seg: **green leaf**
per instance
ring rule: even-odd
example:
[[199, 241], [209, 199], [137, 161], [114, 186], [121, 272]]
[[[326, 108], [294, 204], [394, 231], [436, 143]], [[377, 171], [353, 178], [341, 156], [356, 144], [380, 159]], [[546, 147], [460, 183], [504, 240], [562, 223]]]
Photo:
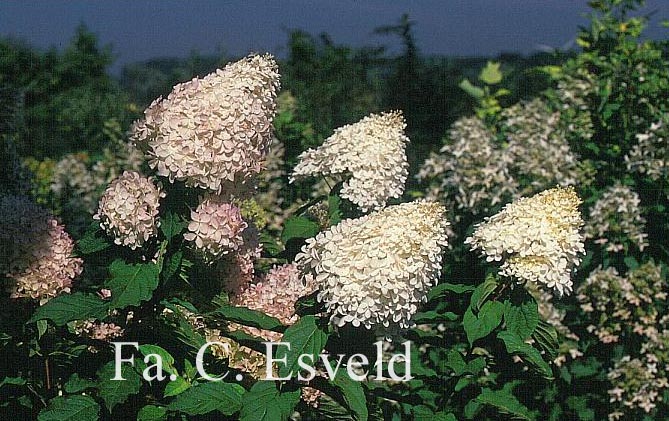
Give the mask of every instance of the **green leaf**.
[[477, 317], [472, 311], [470, 306], [466, 311], [463, 318], [463, 326], [469, 342], [471, 346], [475, 341], [488, 335], [501, 323], [504, 309], [504, 304], [496, 301], [491, 301], [485, 303], [481, 308]]
[[106, 282], [105, 286], [112, 290], [111, 308], [123, 308], [129, 306], [138, 306], [141, 302], [151, 299], [153, 291], [158, 287], [159, 268], [155, 263], [138, 264], [128, 264], [120, 260], [115, 260], [110, 266], [111, 279]]
[[161, 407], [153, 405], [146, 405], [140, 409], [137, 415], [137, 421], [161, 421], [167, 419], [167, 410], [165, 407]]
[[99, 223], [96, 221], [88, 227], [82, 238], [77, 243], [77, 250], [81, 255], [90, 254], [110, 248], [111, 244], [103, 237], [98, 237], [97, 235], [100, 231]]
[[328, 198], [328, 221], [330, 226], [338, 224], [342, 219], [342, 213], [340, 208], [341, 200], [339, 196], [335, 195], [329, 195]]
[[179, 270], [182, 262], [183, 256], [183, 252], [180, 250], [173, 254], [168, 256], [163, 264], [163, 268], [161, 272], [161, 276], [164, 281], [166, 281], [173, 277]]
[[489, 85], [499, 84], [502, 80], [502, 74], [500, 70], [500, 63], [488, 61], [486, 67], [481, 71], [479, 75], [479, 79], [483, 82]]
[[557, 333], [553, 326], [542, 320], [541, 319], [532, 335], [532, 337], [541, 348], [551, 360], [555, 359], [558, 355], [558, 351], [559, 345]]
[[366, 403], [366, 397], [361, 382], [356, 381], [351, 378], [346, 371], [339, 370], [332, 383], [342, 392], [345, 401], [348, 407], [351, 411], [355, 419], [359, 421], [367, 421], [369, 415]]
[[225, 320], [236, 322], [248, 326], [269, 330], [281, 332], [285, 331], [285, 326], [276, 318], [269, 316], [262, 312], [243, 307], [233, 306], [222, 306], [208, 314], [211, 315], [222, 316]]
[[473, 85], [469, 80], [465, 78], [458, 86], [469, 95], [475, 99], [480, 100], [485, 95], [484, 90], [479, 87]]
[[213, 411], [218, 411], [226, 415], [231, 415], [241, 409], [242, 397], [245, 391], [243, 387], [237, 384], [228, 383], [221, 381], [213, 381], [192, 386], [184, 392], [178, 395], [174, 401], [168, 407], [169, 410], [182, 412], [189, 415], [199, 415], [206, 414]]
[[569, 396], [566, 401], [568, 407], [577, 415], [579, 420], [584, 421], [591, 421], [595, 420], [595, 414], [594, 410], [589, 407], [587, 398], [583, 396]]
[[95, 387], [98, 383], [94, 381], [89, 379], [84, 379], [80, 377], [78, 373], [74, 373], [69, 379], [66, 383], [64, 387], [66, 393], [71, 394], [75, 393], [80, 392], [86, 389]]
[[493, 390], [489, 388], [483, 388], [481, 394], [476, 399], [477, 402], [495, 407], [501, 414], [510, 415], [512, 418], [530, 421], [535, 420], [538, 414], [534, 411], [531, 411], [524, 405], [512, 394], [512, 390], [517, 382], [506, 383], [503, 389], [497, 390]]
[[497, 287], [497, 282], [494, 276], [489, 275], [482, 284], [477, 287], [472, 294], [470, 301], [470, 306], [474, 314], [478, 313], [480, 308], [487, 300], [490, 295], [494, 292]]
[[320, 228], [318, 224], [304, 217], [293, 217], [286, 220], [281, 236], [281, 240], [285, 245], [291, 238], [310, 238], [315, 236], [319, 232]]
[[281, 253], [282, 249], [281, 247], [275, 239], [275, 238], [264, 232], [262, 232], [259, 237], [263, 250], [271, 256], [276, 256]]
[[538, 370], [545, 378], [553, 378], [553, 374], [550, 366], [542, 357], [538, 350], [531, 345], [526, 343], [518, 336], [515, 333], [507, 331], [502, 331], [496, 336], [504, 342], [507, 352], [521, 356], [524, 360]]
[[458, 317], [459, 316], [452, 312], [440, 313], [433, 310], [429, 311], [414, 314], [413, 321], [417, 324], [421, 324], [440, 323], [448, 321], [452, 321], [457, 320]]
[[104, 365], [98, 372], [99, 383], [98, 388], [100, 397], [104, 400], [106, 407], [111, 411], [118, 404], [125, 402], [129, 396], [139, 393], [141, 386], [141, 379], [133, 367], [128, 364], [121, 365], [121, 377], [126, 380], [111, 380], [115, 375], [115, 364], [113, 361]]
[[46, 319], [50, 320], [59, 327], [73, 320], [96, 319], [102, 319], [107, 315], [108, 303], [96, 295], [78, 292], [71, 294], [63, 294], [48, 301], [44, 306], [38, 307], [28, 323]]
[[431, 289], [428, 294], [428, 300], [430, 300], [446, 295], [447, 292], [452, 292], [456, 294], [460, 294], [474, 291], [475, 287], [468, 285], [458, 284], [444, 283], [440, 283]]
[[[177, 374], [177, 371], [174, 365], [175, 360], [170, 353], [161, 347], [156, 345], [145, 344], [139, 346], [139, 350], [144, 357], [153, 354], [159, 355], [162, 361], [163, 370], [171, 374]], [[154, 357], [152, 357], [147, 364], [155, 364], [156, 362]]]
[[624, 262], [627, 267], [631, 270], [634, 270], [638, 268], [639, 266], [639, 264], [637, 260], [632, 256], [627, 256], [624, 258]]
[[279, 366], [279, 373], [281, 377], [287, 377], [292, 371], [295, 376], [298, 369], [298, 357], [303, 354], [308, 354], [313, 356], [313, 361], [317, 361], [319, 355], [324, 348], [329, 335], [317, 326], [315, 317], [311, 315], [306, 315], [293, 325], [286, 329], [282, 339], [283, 342], [288, 342], [292, 345], [289, 352], [286, 346], [281, 346], [277, 348], [276, 358], [280, 359], [285, 356], [288, 364]]
[[508, 300], [505, 302], [504, 317], [506, 329], [516, 334], [523, 340], [531, 336], [539, 322], [539, 316], [537, 302], [528, 294], [524, 301], [518, 303], [513, 300]]
[[160, 218], [160, 228], [165, 237], [168, 241], [179, 234], [188, 226], [188, 222], [182, 220], [182, 219], [179, 215], [172, 212], [168, 211], [166, 215]]
[[450, 349], [447, 354], [445, 360], [443, 360], [441, 365], [444, 369], [448, 368], [453, 371], [454, 376], [460, 376], [463, 374], [467, 364], [464, 360], [461, 353], [455, 349]]
[[21, 377], [6, 377], [1, 381], [0, 382], [0, 388], [6, 385], [21, 386], [25, 385], [27, 383], [26, 379], [25, 379]]
[[279, 391], [276, 386], [275, 382], [265, 381], [257, 381], [249, 391], [245, 393], [242, 399], [242, 408], [240, 414], [240, 421], [284, 421], [289, 418], [300, 399], [300, 390], [286, 391]]
[[191, 384], [182, 377], [178, 377], [173, 381], [169, 381], [167, 384], [163, 393], [164, 397], [176, 396], [182, 393], [190, 388]]
[[47, 407], [40, 412], [37, 418], [38, 421], [90, 421], [98, 420], [99, 416], [99, 406], [90, 396], [77, 395], [72, 396], [59, 396], [52, 399], [49, 403]]

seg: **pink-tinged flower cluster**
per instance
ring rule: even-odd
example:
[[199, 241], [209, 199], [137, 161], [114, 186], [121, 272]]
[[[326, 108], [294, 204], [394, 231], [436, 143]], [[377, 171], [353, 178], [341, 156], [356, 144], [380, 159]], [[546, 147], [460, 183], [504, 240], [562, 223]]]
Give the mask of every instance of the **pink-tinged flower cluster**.
[[113, 323], [90, 321], [92, 320], [87, 320], [79, 323], [75, 328], [77, 334], [96, 340], [107, 342], [111, 342], [112, 340], [122, 336], [124, 331], [121, 327]]
[[239, 250], [235, 253], [226, 255], [219, 261], [218, 265], [219, 277], [223, 282], [223, 286], [226, 291], [232, 294], [237, 294], [253, 282], [255, 271], [254, 265], [255, 261], [261, 257], [262, 249], [259, 238], [259, 233], [255, 226], [251, 225], [242, 232], [243, 243]]
[[171, 182], [175, 180], [184, 181], [187, 186], [202, 188], [219, 193], [231, 185], [243, 183], [260, 171], [271, 140], [272, 122], [275, 111], [275, 101], [279, 85], [279, 75], [276, 62], [269, 54], [249, 56], [204, 77], [176, 85], [168, 97], [156, 99], [144, 113], [144, 118], [134, 124], [131, 130], [131, 140], [149, 155], [149, 165], [161, 176], [168, 177]]
[[404, 190], [404, 186], [408, 173], [408, 165], [405, 149], [409, 140], [404, 131], [406, 124], [400, 111], [369, 115], [356, 123], [338, 128], [320, 147], [303, 152], [299, 157], [300, 162], [295, 167], [290, 181], [300, 178], [317, 175], [333, 175], [339, 177], [350, 176], [342, 185], [341, 196], [353, 202], [365, 212], [371, 209], [375, 210], [384, 207], [388, 199], [400, 197]]
[[[291, 325], [297, 321], [299, 317], [295, 313], [295, 305], [298, 299], [313, 292], [316, 288], [313, 282], [304, 285], [300, 278], [300, 272], [295, 264], [286, 264], [272, 268], [266, 276], [258, 282], [251, 284], [239, 294], [232, 297], [232, 304], [260, 311], [279, 320], [285, 325]], [[243, 330], [250, 334], [274, 341], [280, 340], [282, 335], [278, 333], [249, 327], [242, 327]]]
[[186, 240], [193, 243], [196, 250], [208, 261], [213, 261], [228, 253], [236, 251], [244, 244], [242, 233], [249, 226], [243, 219], [239, 208], [232, 204], [222, 202], [213, 196], [203, 199], [195, 210], [191, 211], [191, 221], [188, 226], [189, 231], [183, 235]]
[[13, 196], [0, 197], [0, 218], [3, 222], [3, 227], [0, 231], [0, 253], [3, 257], [0, 267], [1, 272], [14, 281], [10, 287], [12, 298], [28, 298], [39, 300], [41, 304], [62, 293], [69, 293], [73, 279], [83, 271], [83, 260], [71, 257], [74, 243], [61, 224], [44, 210], [25, 197]]
[[135, 171], [125, 171], [121, 176], [111, 182], [100, 199], [97, 213], [92, 218], [100, 220], [100, 225], [108, 234], [114, 238], [114, 242], [119, 245], [128, 246], [133, 250], [141, 246], [153, 236], [157, 234], [159, 223], [157, 218], [159, 211], [159, 200], [166, 195], [148, 178]]

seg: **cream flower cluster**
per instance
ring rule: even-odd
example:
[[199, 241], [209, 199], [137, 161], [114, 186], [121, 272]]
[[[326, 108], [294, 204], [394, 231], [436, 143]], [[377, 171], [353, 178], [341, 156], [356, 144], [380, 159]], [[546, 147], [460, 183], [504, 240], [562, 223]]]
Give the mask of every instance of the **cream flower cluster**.
[[[295, 312], [295, 305], [298, 299], [315, 291], [315, 286], [312, 282], [306, 285], [302, 283], [299, 270], [295, 264], [286, 264], [271, 269], [264, 278], [258, 282], [251, 284], [238, 295], [234, 295], [231, 299], [232, 304], [260, 311], [278, 319], [285, 325], [291, 325], [297, 321], [299, 317]], [[252, 335], [271, 341], [278, 341], [283, 337], [280, 333], [244, 326], [240, 328]]]
[[131, 140], [150, 155], [149, 163], [160, 176], [168, 177], [171, 182], [175, 180], [185, 181], [187, 186], [198, 187], [219, 193], [231, 186], [238, 185], [259, 172], [271, 140], [271, 125], [275, 110], [275, 100], [279, 86], [279, 75], [276, 62], [271, 55], [252, 55], [204, 77], [176, 85], [166, 99], [158, 98], [144, 113], [144, 118], [134, 124], [131, 130]]
[[660, 316], [657, 304], [665, 302], [669, 289], [665, 286], [666, 282], [662, 275], [661, 267], [650, 262], [642, 265], [629, 272], [626, 276], [619, 275], [615, 268], [597, 269], [590, 274], [586, 280], [577, 290], [577, 299], [584, 313], [589, 313], [592, 322], [587, 328], [588, 332], [595, 334], [602, 343], [610, 343], [618, 341], [624, 329], [628, 327], [635, 333], [643, 336], [652, 341], [657, 338], [659, 330], [657, 326]]
[[641, 419], [649, 416], [653, 419], [659, 419], [662, 413], [657, 404], [668, 405], [663, 396], [669, 389], [669, 330], [663, 329], [655, 338], [646, 342], [641, 346], [640, 357], [636, 358], [626, 355], [616, 363], [607, 376], [613, 387], [608, 392], [613, 409], [609, 416], [609, 420], [626, 419]]
[[569, 135], [581, 140], [591, 138], [594, 132], [592, 117], [587, 99], [590, 95], [594, 94], [596, 89], [595, 80], [593, 76], [585, 70], [579, 69], [574, 75], [564, 75], [558, 83], [556, 91], [557, 97], [560, 103], [561, 118], [566, 124], [566, 128]]
[[365, 212], [369, 210], [382, 208], [389, 198], [397, 198], [402, 195], [408, 172], [408, 165], [405, 149], [409, 139], [404, 133], [406, 125], [402, 112], [397, 111], [379, 114], [372, 114], [353, 124], [338, 128], [320, 147], [303, 152], [299, 157], [299, 162], [294, 169], [290, 181], [291, 182], [298, 178], [316, 175], [332, 175], [345, 177], [350, 173], [350, 178], [345, 181], [342, 187], [341, 196], [353, 202]]
[[188, 232], [183, 235], [186, 240], [194, 243], [195, 249], [202, 254], [205, 260], [212, 261], [225, 254], [238, 250], [243, 243], [242, 232], [249, 226], [242, 218], [239, 208], [234, 205], [222, 202], [214, 196], [203, 198], [196, 209], [191, 211], [191, 220], [188, 226]]
[[639, 208], [640, 200], [638, 194], [626, 186], [617, 183], [606, 189], [591, 209], [589, 217], [585, 227], [586, 238], [593, 239], [596, 244], [605, 244], [608, 251], [615, 252], [624, 250], [624, 244], [628, 238], [642, 251], [648, 245], [647, 236], [645, 232], [645, 220], [642, 216]]
[[571, 151], [564, 132], [560, 127], [560, 114], [552, 112], [546, 103], [540, 99], [535, 99], [529, 102], [517, 104], [505, 110], [502, 115], [505, 119], [504, 124], [508, 140], [508, 147], [506, 151], [509, 160], [512, 164], [512, 174], [529, 178], [532, 187], [540, 189], [557, 184], [563, 186], [577, 184], [580, 175], [577, 156]]
[[150, 178], [143, 177], [140, 173], [133, 171], [125, 171], [121, 176], [111, 182], [103, 194], [99, 202], [98, 211], [92, 218], [100, 221], [100, 226], [110, 235], [114, 238], [114, 242], [119, 245], [128, 246], [133, 250], [143, 245], [148, 239], [157, 234], [159, 223], [157, 218], [160, 198], [165, 196], [164, 192], [152, 182]]
[[560, 295], [569, 294], [572, 289], [571, 273], [573, 268], [579, 264], [584, 250], [583, 238], [579, 231], [583, 223], [578, 207], [581, 202], [572, 187], [566, 188], [557, 187], [526, 198], [522, 198], [505, 206], [502, 211], [478, 224], [473, 235], [465, 240], [465, 244], [471, 244], [471, 250], [481, 250], [487, 261], [503, 261], [499, 274], [505, 276], [514, 277], [521, 281], [527, 281], [537, 283], [555, 291]]
[[324, 302], [334, 324], [341, 326], [347, 323], [368, 328], [393, 325], [402, 328], [412, 326], [411, 318], [421, 302], [425, 301], [427, 292], [437, 281], [441, 272], [442, 251], [447, 245], [445, 210], [438, 202], [416, 201], [388, 207], [357, 219], [347, 219], [308, 240], [294, 260], [307, 280], [313, 278], [320, 291], [317, 298]]
[[10, 290], [12, 298], [28, 298], [39, 300], [41, 304], [62, 293], [69, 293], [74, 278], [81, 274], [83, 267], [83, 260], [71, 257], [74, 246], [74, 242], [59, 223], [50, 215], [27, 198], [16, 196], [2, 196], [0, 200], [0, 218], [3, 222], [3, 228], [0, 232], [0, 253], [3, 257], [0, 267], [0, 272], [13, 280]]
[[440, 149], [439, 154], [432, 153], [422, 166], [417, 176], [419, 180], [433, 180], [437, 182], [433, 189], [436, 194], [436, 198], [448, 201], [451, 195], [459, 208], [469, 210], [474, 213], [485, 212], [495, 205], [515, 196], [517, 189], [517, 184], [509, 174], [510, 157], [496, 146], [494, 136], [478, 117], [464, 117], [452, 124], [448, 137], [449, 142]]
[[669, 177], [669, 130], [667, 122], [659, 121], [652, 124], [647, 132], [636, 135], [637, 142], [625, 157], [625, 159], [628, 171], [631, 171], [646, 175], [653, 180], [657, 180], [663, 177]]

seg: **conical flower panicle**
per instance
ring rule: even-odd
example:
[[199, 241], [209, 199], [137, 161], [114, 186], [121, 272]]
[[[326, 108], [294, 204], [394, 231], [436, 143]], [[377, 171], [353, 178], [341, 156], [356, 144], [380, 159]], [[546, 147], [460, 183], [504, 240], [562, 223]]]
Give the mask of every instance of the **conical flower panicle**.
[[584, 253], [583, 237], [580, 232], [583, 222], [578, 207], [581, 202], [572, 187], [566, 188], [557, 187], [542, 192], [528, 198], [522, 198], [505, 206], [503, 210], [478, 225], [473, 235], [465, 240], [465, 244], [471, 244], [471, 250], [480, 250], [489, 262], [494, 261], [501, 262], [500, 275], [514, 277], [521, 281], [528, 281], [537, 283], [554, 290], [560, 295], [570, 293], [572, 289], [571, 270], [581, 262], [580, 255]]
[[338, 128], [320, 147], [303, 152], [299, 157], [299, 162], [294, 169], [290, 181], [307, 176], [320, 175], [350, 176], [342, 185], [341, 196], [353, 202], [365, 212], [371, 209], [383, 208], [389, 198], [397, 198], [402, 195], [408, 172], [408, 165], [405, 149], [409, 139], [404, 133], [406, 125], [402, 112], [396, 111], [387, 113], [369, 115], [356, 123]]
[[430, 287], [436, 284], [441, 273], [442, 250], [447, 246], [447, 228], [449, 223], [444, 218], [445, 210], [440, 204], [426, 201], [417, 201], [388, 207], [357, 219], [347, 219], [310, 239], [296, 258], [296, 263], [307, 280], [313, 279], [320, 290], [318, 299], [324, 302], [331, 315], [331, 321], [339, 326], [349, 323], [367, 328], [396, 326], [403, 328], [411, 326], [411, 317], [418, 309], [418, 305], [425, 300]]
[[201, 188], [218, 193], [227, 189], [226, 184], [244, 184], [262, 169], [262, 164], [271, 141], [272, 123], [275, 111], [275, 101], [279, 87], [279, 74], [275, 60], [270, 54], [249, 56], [204, 77], [176, 85], [167, 98], [155, 100], [144, 113], [144, 118], [134, 123], [130, 133], [131, 140], [148, 154], [150, 166], [172, 182], [176, 180], [184, 181], [187, 186]]

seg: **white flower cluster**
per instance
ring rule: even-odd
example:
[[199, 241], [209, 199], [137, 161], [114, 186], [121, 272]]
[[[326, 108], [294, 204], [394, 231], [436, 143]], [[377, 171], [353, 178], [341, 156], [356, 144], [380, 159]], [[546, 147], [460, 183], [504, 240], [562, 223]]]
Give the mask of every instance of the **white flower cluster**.
[[505, 206], [502, 211], [478, 224], [473, 235], [465, 240], [465, 244], [471, 244], [471, 250], [481, 250], [487, 261], [503, 261], [500, 271], [500, 275], [514, 277], [521, 281], [533, 282], [554, 290], [560, 295], [569, 294], [572, 289], [571, 270], [581, 262], [580, 254], [584, 253], [583, 238], [579, 231], [583, 224], [578, 208], [581, 202], [572, 187], [566, 188], [556, 187], [527, 198], [523, 198]]
[[100, 221], [100, 225], [114, 240], [115, 244], [128, 246], [133, 250], [141, 246], [151, 237], [157, 234], [159, 223], [157, 218], [160, 198], [165, 196], [164, 192], [152, 182], [152, 180], [134, 171], [125, 171], [122, 175], [110, 183], [100, 200], [97, 213], [92, 217]]
[[388, 207], [357, 219], [347, 219], [308, 240], [294, 260], [307, 280], [313, 278], [320, 291], [317, 299], [324, 302], [334, 324], [341, 326], [347, 323], [368, 328], [393, 325], [405, 328], [411, 325], [411, 318], [421, 302], [425, 301], [427, 292], [437, 281], [441, 272], [442, 251], [447, 245], [445, 209], [435, 202], [416, 201]]
[[663, 177], [665, 178], [669, 177], [669, 128], [667, 122], [659, 121], [652, 124], [647, 132], [636, 135], [637, 142], [625, 157], [625, 159], [628, 171], [631, 171], [646, 175], [655, 181]]
[[344, 176], [350, 173], [350, 178], [343, 183], [341, 196], [353, 202], [365, 212], [369, 210], [382, 208], [389, 198], [397, 198], [402, 195], [408, 172], [408, 165], [405, 149], [409, 139], [404, 133], [406, 125], [402, 113], [397, 111], [367, 116], [357, 123], [338, 128], [320, 147], [303, 152], [299, 157], [299, 162], [294, 169], [290, 182], [298, 178], [320, 174], [327, 175]]
[[642, 251], [648, 245], [647, 236], [645, 232], [645, 220], [642, 216], [639, 208], [640, 200], [639, 195], [627, 186], [617, 183], [613, 186], [608, 187], [590, 210], [588, 221], [585, 227], [586, 238], [593, 239], [596, 244], [606, 244], [606, 250], [613, 252], [624, 251], [626, 239], [628, 239]]
[[515, 196], [518, 187], [509, 172], [510, 158], [501, 148], [496, 146], [494, 135], [478, 117], [466, 117], [458, 120], [452, 125], [448, 136], [449, 142], [440, 149], [439, 154], [432, 153], [419, 170], [417, 179], [437, 181], [434, 189], [436, 199], [447, 199], [452, 194], [459, 209], [469, 209], [472, 213], [486, 212], [493, 206]]
[[135, 123], [131, 129], [131, 140], [148, 153], [150, 158], [149, 163], [160, 176], [168, 177], [171, 182], [175, 180], [185, 181], [187, 186], [203, 188], [219, 193], [231, 186], [243, 184], [260, 171], [271, 140], [271, 125], [275, 110], [275, 100], [279, 86], [279, 75], [276, 63], [271, 55], [255, 55], [244, 58], [202, 78], [176, 85], [166, 99], [159, 98], [145, 111], [143, 119]]
[[546, 103], [540, 99], [535, 99], [529, 102], [517, 104], [505, 110], [501, 115], [505, 118], [504, 125], [508, 140], [508, 147], [506, 151], [509, 160], [512, 164], [512, 173], [516, 178], [525, 177], [529, 180], [532, 187], [542, 189], [548, 186], [557, 184], [563, 186], [576, 184], [579, 179], [579, 163], [576, 155], [571, 151], [563, 130], [560, 129], [560, 113], [552, 112]]
[[223, 255], [238, 250], [243, 243], [242, 232], [249, 226], [242, 218], [239, 208], [231, 204], [222, 202], [215, 197], [211, 196], [201, 200], [197, 208], [191, 211], [191, 221], [188, 226], [188, 232], [183, 235], [186, 240], [194, 243], [195, 249], [202, 254], [206, 261], [214, 260]]
[[593, 76], [585, 70], [580, 69], [574, 74], [564, 75], [558, 83], [556, 93], [560, 104], [561, 118], [566, 124], [568, 134], [582, 140], [591, 138], [594, 131], [592, 117], [587, 99], [590, 95], [594, 94], [596, 89], [595, 80]]

